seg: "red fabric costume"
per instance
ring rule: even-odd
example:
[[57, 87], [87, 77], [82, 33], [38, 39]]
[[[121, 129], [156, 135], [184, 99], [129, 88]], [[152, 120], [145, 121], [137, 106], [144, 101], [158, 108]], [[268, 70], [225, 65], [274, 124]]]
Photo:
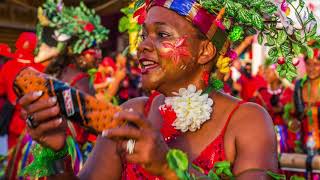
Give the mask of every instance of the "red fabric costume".
[[[233, 110], [230, 114], [223, 129], [222, 129], [220, 133], [201, 153], [192, 163], [203, 169], [206, 174], [213, 168], [216, 162], [225, 161], [226, 159], [224, 145], [224, 136], [229, 123], [233, 115], [244, 102], [239, 102], [238, 104]], [[162, 179], [162, 178], [154, 176], [149, 175], [141, 166], [135, 164], [131, 164], [129, 163], [124, 165], [124, 169], [122, 179], [125, 180], [153, 180]], [[152, 102], [157, 95], [159, 93], [155, 92], [150, 96], [150, 97], [145, 107], [145, 114], [149, 113]]]
[[[266, 88], [260, 88], [259, 90], [259, 94], [260, 94], [257, 98], [256, 103], [257, 103], [264, 107], [269, 113], [272, 118], [273, 122], [276, 127], [278, 138], [278, 153], [287, 152], [294, 152], [296, 137], [295, 133], [288, 130], [286, 123], [283, 118], [282, 116], [284, 112], [283, 109], [285, 105], [291, 102], [293, 94], [293, 90], [292, 90], [288, 88], [284, 89], [280, 89], [279, 94], [272, 94], [272, 92]], [[275, 105], [274, 99], [278, 99], [277, 105]]]
[[[44, 71], [44, 67], [40, 64], [34, 64], [34, 57], [33, 52], [36, 47], [37, 41], [36, 34], [32, 33], [25, 32], [20, 35], [16, 43], [16, 50], [13, 55], [13, 59], [9, 61], [3, 65], [0, 71], [0, 96], [7, 96], [8, 100], [15, 106], [17, 98], [13, 90], [13, 84], [16, 74], [22, 69], [27, 66], [31, 66], [40, 71]], [[20, 110], [19, 106], [16, 106], [14, 114], [9, 127], [9, 148], [11, 148], [15, 145], [25, 126], [25, 122], [20, 117]]]
[[251, 78], [249, 78], [243, 74], [242, 74], [238, 81], [239, 84], [241, 84], [242, 89], [240, 93], [240, 97], [245, 101], [252, 101], [254, 97], [254, 93], [257, 92], [255, 91], [262, 87], [266, 87], [266, 85], [267, 85], [265, 81], [262, 77], [258, 76], [254, 76]]

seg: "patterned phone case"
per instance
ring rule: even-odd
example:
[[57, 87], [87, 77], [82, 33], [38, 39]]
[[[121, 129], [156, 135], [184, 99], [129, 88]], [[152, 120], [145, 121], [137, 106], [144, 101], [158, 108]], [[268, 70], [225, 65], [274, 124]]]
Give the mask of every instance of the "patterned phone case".
[[116, 127], [124, 124], [124, 122], [119, 120], [113, 119], [114, 114], [120, 111], [120, 107], [115, 106], [110, 103], [99, 100], [87, 94], [73, 88], [68, 85], [49, 76], [45, 74], [41, 73], [37, 71], [32, 68], [28, 67], [20, 71], [17, 75], [14, 82], [14, 90], [18, 97], [21, 97], [26, 94], [31, 92], [38, 91], [43, 91], [42, 99], [47, 99], [50, 97], [55, 96], [57, 97], [61, 112], [61, 114], [70, 120], [79, 124], [97, 133], [101, 133], [102, 131], [107, 129]]

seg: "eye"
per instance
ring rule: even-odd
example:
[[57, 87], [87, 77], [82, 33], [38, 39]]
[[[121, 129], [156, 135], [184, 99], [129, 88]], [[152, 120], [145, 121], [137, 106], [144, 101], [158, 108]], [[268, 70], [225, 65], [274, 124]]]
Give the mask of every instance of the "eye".
[[159, 31], [158, 36], [162, 38], [167, 38], [171, 36], [169, 33], [165, 32], [160, 32]]
[[143, 40], [145, 40], [147, 36], [148, 35], [144, 32], [140, 34], [140, 38]]

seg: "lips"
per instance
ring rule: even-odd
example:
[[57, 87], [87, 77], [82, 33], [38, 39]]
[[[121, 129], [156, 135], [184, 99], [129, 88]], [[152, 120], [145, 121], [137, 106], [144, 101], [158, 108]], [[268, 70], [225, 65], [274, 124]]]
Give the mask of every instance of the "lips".
[[141, 66], [142, 74], [145, 74], [158, 67], [159, 67], [159, 64], [156, 62], [152, 60], [144, 58], [143, 58], [139, 60], [139, 62]]

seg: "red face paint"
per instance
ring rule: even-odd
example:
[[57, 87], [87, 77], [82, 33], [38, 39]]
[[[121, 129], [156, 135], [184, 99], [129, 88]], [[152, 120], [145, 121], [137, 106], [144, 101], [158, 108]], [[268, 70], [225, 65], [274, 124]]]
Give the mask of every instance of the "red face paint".
[[182, 56], [183, 57], [190, 57], [191, 55], [187, 47], [187, 36], [184, 36], [180, 38], [174, 43], [168, 42], [163, 42], [163, 46], [167, 49], [169, 50], [165, 52], [162, 55], [166, 58], [171, 59], [174, 63], [176, 66], [180, 61]]

